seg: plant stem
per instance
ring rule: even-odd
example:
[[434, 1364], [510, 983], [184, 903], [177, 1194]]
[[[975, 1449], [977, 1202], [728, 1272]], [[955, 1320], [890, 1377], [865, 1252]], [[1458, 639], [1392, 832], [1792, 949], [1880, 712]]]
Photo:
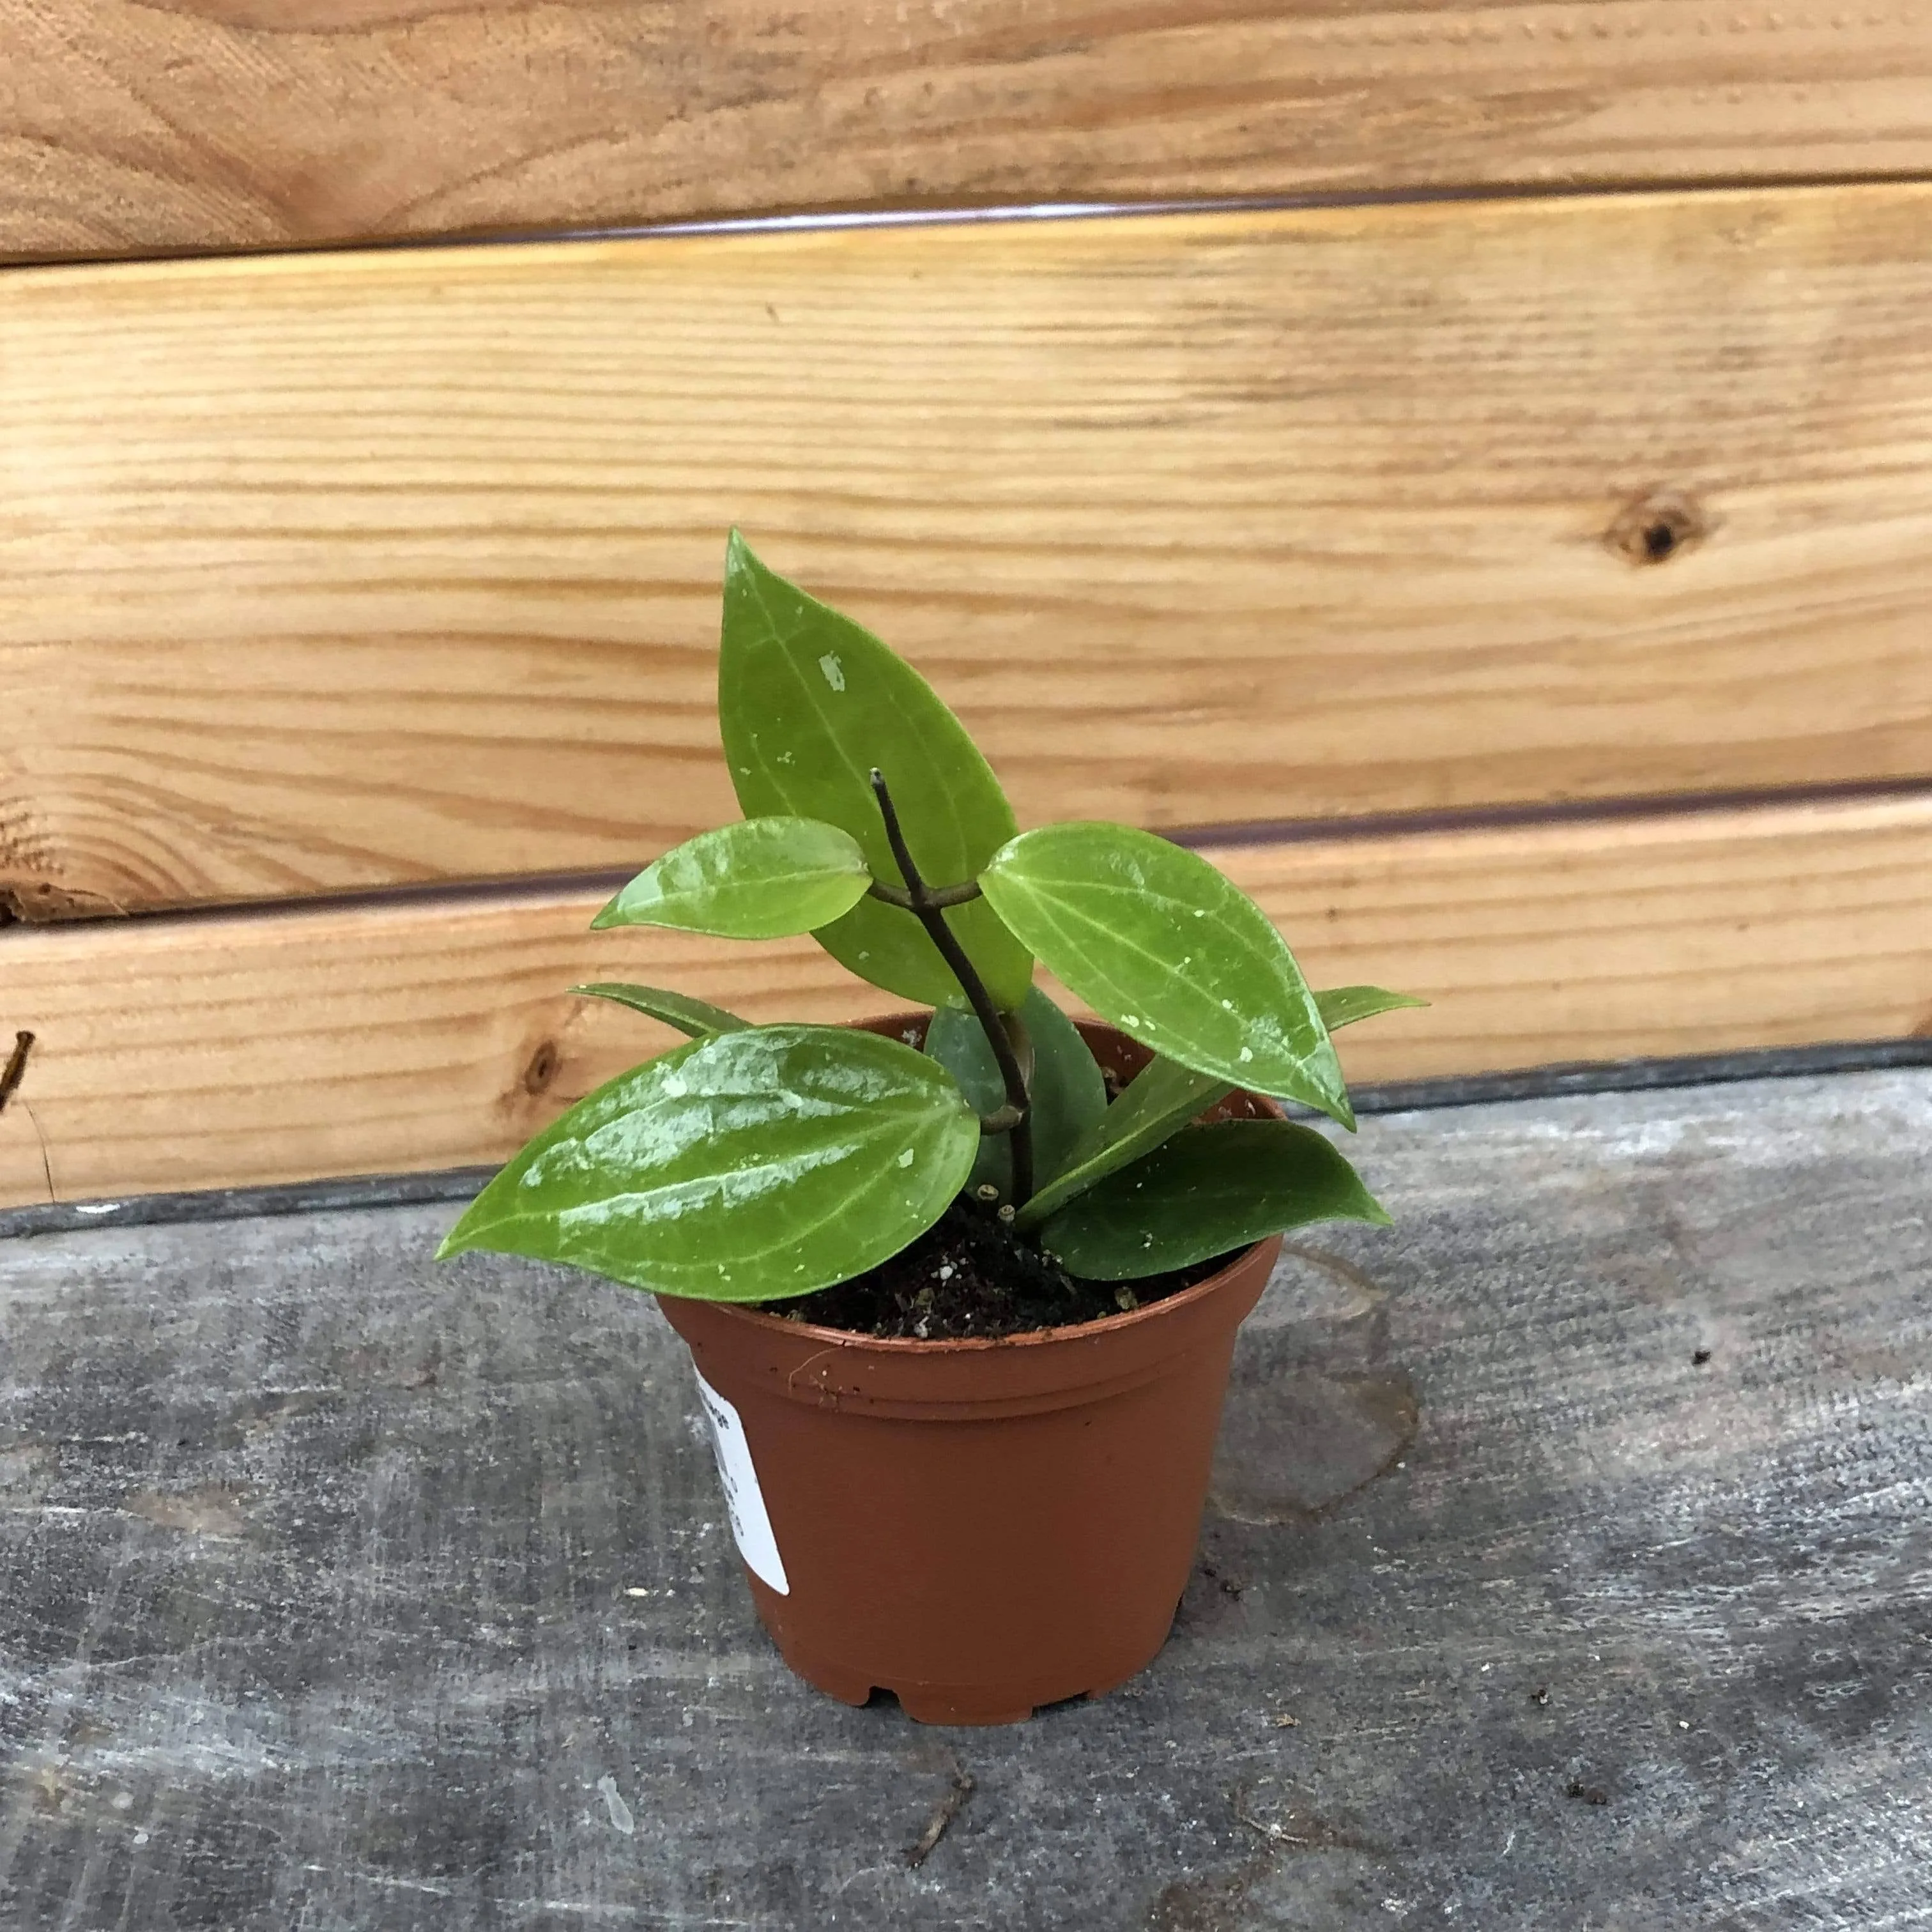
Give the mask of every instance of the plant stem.
[[[983, 1030], [1000, 1072], [1009, 1105], [1018, 1116], [1010, 1130], [1012, 1174], [1012, 1207], [1023, 1207], [1034, 1192], [1034, 1155], [1030, 1095], [1014, 1042], [979, 972], [946, 921], [944, 907], [969, 897], [958, 887], [928, 889], [912, 859], [883, 773], [875, 767], [869, 775], [892, 854], [904, 878], [908, 909], [919, 919], [963, 990]], [[890, 904], [896, 901], [888, 892], [880, 894]]]
[[[982, 896], [982, 891], [976, 880], [957, 885], [942, 887], [925, 886], [925, 896], [927, 905], [941, 908], [966, 903]], [[886, 903], [909, 911], [914, 908], [911, 892], [887, 882], [874, 880], [869, 888], [871, 896]]]

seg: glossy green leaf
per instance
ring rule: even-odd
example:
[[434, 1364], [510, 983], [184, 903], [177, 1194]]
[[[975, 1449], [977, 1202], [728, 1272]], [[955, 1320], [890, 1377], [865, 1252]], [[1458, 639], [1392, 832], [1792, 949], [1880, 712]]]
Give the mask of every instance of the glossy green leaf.
[[[870, 633], [766, 568], [734, 531], [727, 551], [718, 712], [726, 757], [740, 805], [748, 816], [796, 813], [838, 826], [856, 840], [875, 878], [903, 884], [887, 844], [868, 773], [880, 768], [890, 788], [913, 858], [929, 885], [953, 885], [974, 879], [1016, 829], [1012, 814], [991, 770], [958, 721], [916, 671]], [[912, 914], [868, 898], [816, 934], [826, 950], [860, 977], [903, 997], [933, 1006], [964, 1004], [956, 980]], [[950, 909], [946, 916], [1003, 1010], [1018, 1007], [1031, 984], [1032, 958], [983, 899]]]
[[666, 854], [628, 883], [593, 919], [592, 929], [648, 924], [736, 939], [769, 939], [805, 933], [836, 920], [866, 896], [872, 881], [865, 855], [856, 840], [838, 826], [802, 817], [772, 816], [750, 818], [701, 834]]
[[1427, 1006], [1428, 1000], [1370, 986], [1345, 987], [1316, 992], [1314, 997], [1322, 1018], [1330, 1032], [1388, 1011]]
[[[1102, 1073], [1076, 1026], [1045, 993], [1035, 988], [1019, 1010], [1034, 1062], [1030, 1084], [1036, 1185], [1046, 1183], [1060, 1172], [1084, 1137], [1098, 1126], [1108, 1108]], [[970, 1012], [944, 1008], [935, 1012], [928, 1028], [926, 1049], [948, 1068], [979, 1114], [989, 1114], [1006, 1103], [1005, 1088], [996, 1061], [979, 1022]], [[1010, 1136], [986, 1136], [968, 1185], [991, 1184], [1004, 1199], [1011, 1198]]]
[[694, 1038], [746, 1030], [752, 1024], [709, 1003], [675, 992], [621, 982], [599, 982], [576, 986], [570, 990], [578, 995], [599, 998], [620, 1004], [668, 1024]]
[[[1234, 1084], [1156, 1056], [1108, 1108], [1101, 1124], [1072, 1152], [1064, 1169], [1020, 1212], [1016, 1223], [1024, 1229], [1036, 1226], [1062, 1206], [1156, 1147], [1234, 1090]], [[1348, 987], [1315, 994], [1318, 1009], [1330, 1030], [1384, 1011], [1427, 1003], [1373, 987]]]
[[1069, 1154], [1064, 1167], [1018, 1211], [1015, 1224], [1023, 1231], [1037, 1226], [1063, 1206], [1118, 1170], [1140, 1159], [1233, 1090], [1231, 1084], [1156, 1056], [1136, 1076]]
[[1076, 1274], [1103, 1280], [1128, 1280], [1168, 1271], [1235, 1251], [1271, 1234], [1318, 1221], [1342, 1218], [1385, 1225], [1389, 1218], [1334, 1145], [1312, 1127], [1280, 1120], [1226, 1121], [1184, 1129], [1142, 1160], [1109, 1176], [1049, 1220], [1040, 1232], [1041, 1244]]
[[980, 876], [984, 892], [1010, 927], [1070, 990], [1125, 1033], [1166, 1058], [1256, 1091], [1303, 1102], [1353, 1126], [1341, 1070], [1318, 1006], [1287, 946], [1262, 910], [1202, 857], [1152, 834], [1107, 823], [1078, 822], [1046, 826], [1010, 841]]
[[482, 1192], [442, 1246], [442, 1256], [479, 1247], [571, 1264], [640, 1288], [704, 1299], [752, 1302], [800, 1294], [850, 1278], [890, 1256], [935, 1221], [962, 1186], [978, 1149], [978, 1120], [945, 1069], [902, 1042], [852, 1029], [784, 1024], [726, 1033], [695, 1042], [625, 1074], [588, 1096], [526, 1145]]

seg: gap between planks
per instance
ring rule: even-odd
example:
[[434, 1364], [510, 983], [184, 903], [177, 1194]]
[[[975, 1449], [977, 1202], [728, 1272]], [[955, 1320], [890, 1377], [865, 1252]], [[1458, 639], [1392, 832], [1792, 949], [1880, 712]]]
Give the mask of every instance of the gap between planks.
[[[0, 1117], [0, 1204], [66, 1199], [459, 1167], [497, 1161], [557, 1110], [672, 1038], [639, 1016], [567, 993], [574, 981], [625, 977], [676, 986], [758, 1018], [848, 1019], [894, 1004], [850, 979], [808, 940], [734, 946], [683, 934], [586, 930], [602, 893], [556, 892], [11, 931], [0, 934], [0, 1024], [39, 1036], [21, 1099]], [[1378, 981], [1429, 997], [1429, 1011], [1390, 1016], [1340, 1036], [1350, 1078], [1371, 1084], [1528, 1066], [1932, 1034], [1932, 795], [1916, 797], [1208, 850], [1280, 922], [1317, 985]]]
[[1932, 177], [1928, 167], [1863, 170], [1834, 173], [1749, 170], [1706, 176], [1649, 176], [1640, 180], [1358, 189], [1113, 200], [1013, 202], [989, 200], [936, 205], [890, 202], [869, 206], [785, 208], [634, 224], [576, 225], [305, 242], [280, 241], [215, 250], [183, 248], [0, 257], [0, 276], [58, 268], [89, 269], [353, 254], [424, 252], [1023, 223], [1136, 220], [1177, 216], [1244, 215], [1494, 202], [1612, 200], [1652, 194], [1686, 196], [1717, 194], [1922, 185]]
[[[1436, 1111], [1615, 1093], [1644, 1093], [1932, 1066], [1932, 1036], [1901, 1040], [1851, 1042], [1632, 1060], [1590, 1062], [1491, 1074], [1436, 1078], [1354, 1087], [1350, 1096], [1357, 1116]], [[134, 1227], [411, 1205], [471, 1198], [499, 1168], [484, 1166], [129, 1196], [118, 1198], [0, 1208], [0, 1240], [100, 1227]]]
[[752, 0], [670, 8], [644, 0], [567, 0], [532, 9], [338, 8], [326, 32], [272, 31], [273, 11], [69, 0], [58, 9], [14, 9], [11, 64], [34, 80], [8, 99], [0, 142], [19, 178], [0, 214], [0, 253], [21, 256], [218, 249], [703, 218], [763, 209], [1186, 197], [1906, 172], [1932, 167], [1932, 22], [1911, 4], [1802, 9], [1720, 0], [1536, 0], [1501, 6], [1390, 0], [1371, 8], [1209, 4], [1094, 9], [1070, 0], [988, 0], [972, 8], [833, 1], [779, 14]]

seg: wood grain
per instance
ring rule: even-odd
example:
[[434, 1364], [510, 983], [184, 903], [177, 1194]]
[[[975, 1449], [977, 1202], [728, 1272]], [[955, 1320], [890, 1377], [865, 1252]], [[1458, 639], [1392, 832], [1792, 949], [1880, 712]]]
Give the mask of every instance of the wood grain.
[[[677, 934], [586, 931], [597, 896], [549, 893], [12, 930], [0, 934], [0, 1027], [30, 1027], [40, 1037], [19, 1096], [0, 1119], [0, 1204], [58, 1198], [449, 1166], [499, 1160], [562, 1106], [674, 1037], [634, 1014], [567, 994], [574, 981], [620, 977], [676, 986], [758, 1019], [851, 1018], [892, 1003], [847, 976], [808, 940], [739, 946]], [[1622, 821], [1222, 848], [1210, 854], [1280, 923], [1317, 985], [1378, 982], [1423, 994], [1434, 1006], [1367, 1024], [1341, 1036], [1350, 1076], [1369, 1080], [1923, 1032], [1932, 1028], [1932, 796], [1880, 803], [1662, 815]]]
[[1907, 186], [716, 238], [17, 272], [0, 285], [0, 887], [29, 917], [628, 864], [734, 812], [712, 718], [722, 538], [736, 520], [775, 563], [874, 625], [924, 668], [979, 734], [1027, 820], [1088, 814], [1169, 827], [1628, 794], [1864, 781], [1932, 772], [1932, 187]]
[[1840, 176], [1932, 167], [1932, 15], [1916, 4], [1792, 8], [1712, 0], [1558, 0], [1499, 5], [1322, 0], [1262, 10], [1227, 0], [1133, 0], [1100, 11], [1064, 0], [776, 8], [756, 0], [560, 0], [531, 8], [493, 0], [13, 0], [0, 11], [0, 250], [18, 257], [258, 248], [382, 237], [619, 225], [765, 211], [1452, 187]]
[[[646, 1297], [512, 1256], [430, 1259], [454, 1204], [47, 1235], [0, 1249], [0, 1599], [6, 1606], [0, 1915], [10, 1928], [394, 1932], [684, 1928], [699, 1932], [1233, 1932], [1700, 1928], [1922, 1932], [1932, 1847], [1932, 1570], [1925, 1561], [1932, 1360], [1931, 1070], [1426, 1112], [1367, 1122], [1358, 1151], [1395, 1226], [1320, 1228], [1295, 1243], [1238, 1340], [1201, 1551], [1166, 1648], [1132, 1684], [1016, 1726], [932, 1736], [889, 1706], [851, 1712], [790, 1678], [754, 1619], [710, 1460], [687, 1354]], [[923, 1867], [904, 1858], [963, 1765], [978, 1792]]]

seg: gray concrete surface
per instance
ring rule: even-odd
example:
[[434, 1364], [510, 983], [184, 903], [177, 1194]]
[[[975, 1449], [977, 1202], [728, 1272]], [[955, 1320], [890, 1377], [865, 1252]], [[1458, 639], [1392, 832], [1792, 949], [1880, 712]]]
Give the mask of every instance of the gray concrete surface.
[[[1242, 1343], [1200, 1564], [1163, 1657], [1125, 1693], [998, 1732], [922, 1730], [889, 1705], [847, 1710], [788, 1678], [750, 1616], [675, 1341], [648, 1302], [587, 1280], [484, 1257], [433, 1267], [442, 1205], [40, 1235], [0, 1245], [0, 1927], [88, 1932], [154, 1928], [1066, 1928], [1228, 1932], [1274, 1929], [1932, 1927], [1932, 1072], [1900, 1071], [1416, 1112], [1369, 1122], [1358, 1150], [1397, 1227], [1318, 1232], [1287, 1258]], [[905, 1858], [962, 1774], [974, 1788], [922, 1865]]]

